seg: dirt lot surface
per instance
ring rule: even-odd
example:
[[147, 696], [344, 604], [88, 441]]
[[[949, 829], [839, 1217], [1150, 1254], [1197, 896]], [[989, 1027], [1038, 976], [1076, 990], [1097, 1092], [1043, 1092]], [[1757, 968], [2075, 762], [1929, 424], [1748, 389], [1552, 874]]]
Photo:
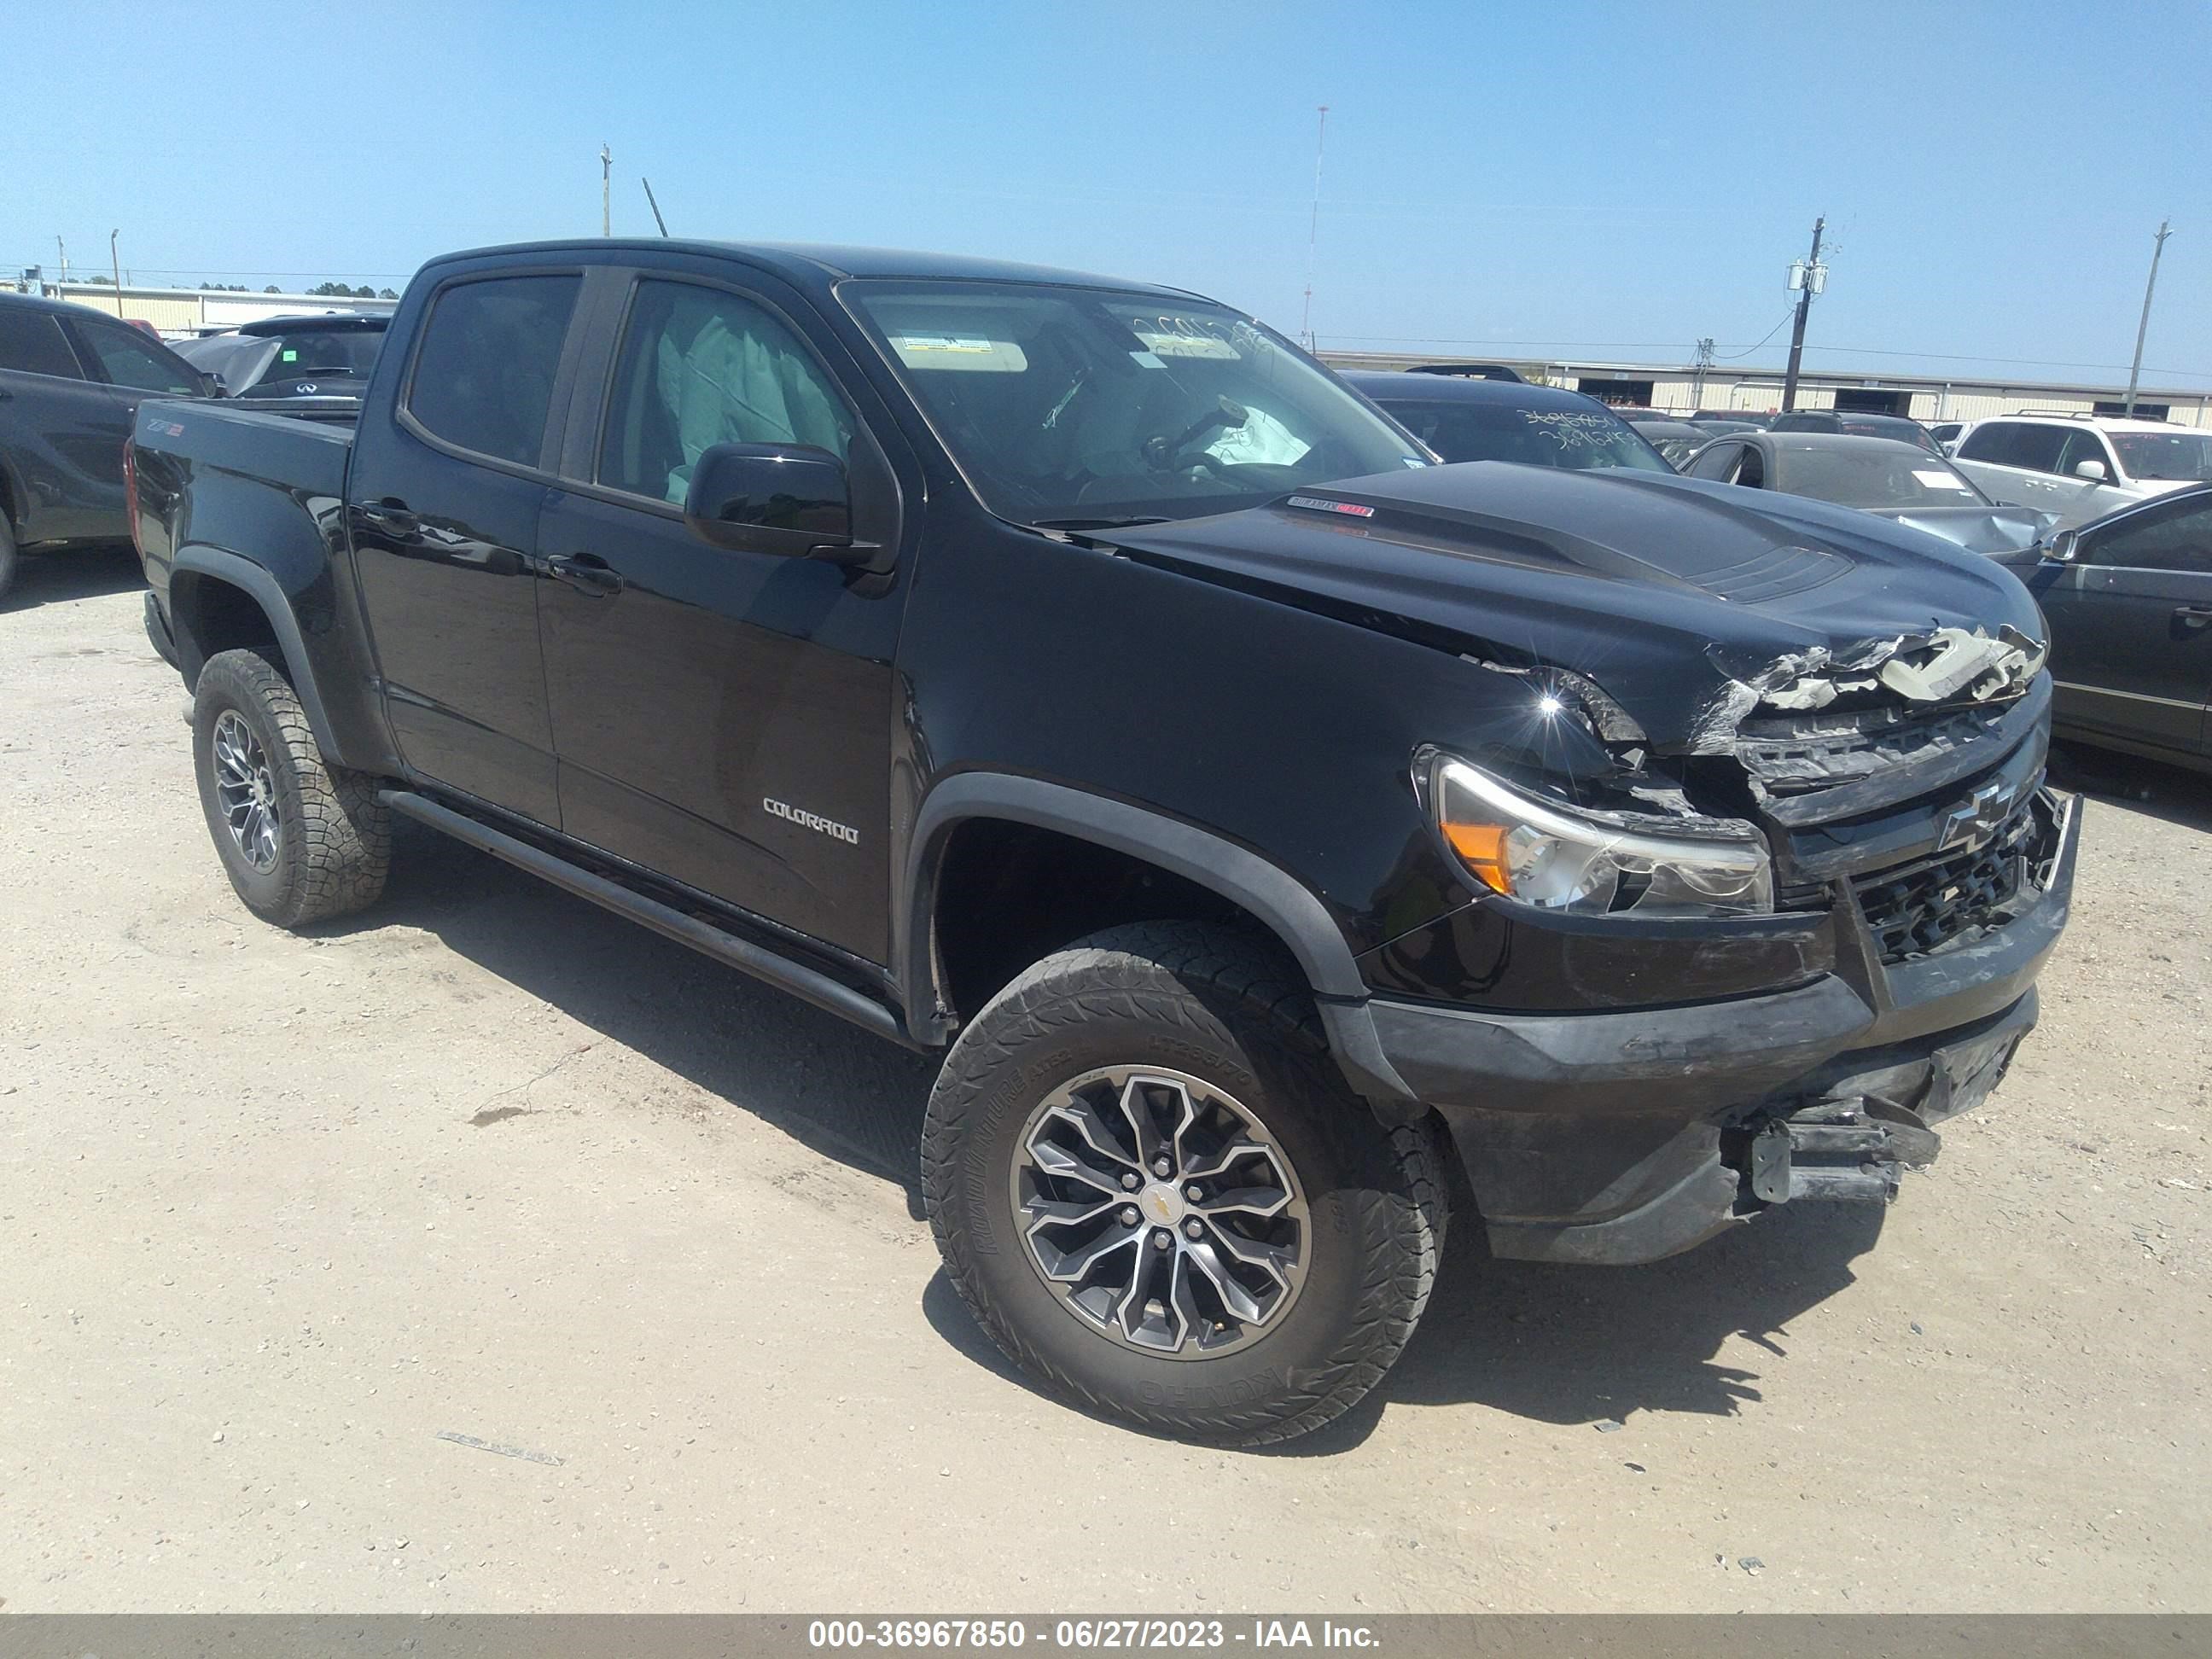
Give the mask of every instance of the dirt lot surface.
[[179, 681], [146, 647], [130, 564], [33, 561], [0, 630], [0, 839], [14, 860], [0, 932], [0, 1593], [8, 1610], [1989, 1610], [2212, 1608], [2212, 1319], [2207, 1310], [2212, 790], [2172, 774], [2139, 774], [2151, 798], [2093, 799], [2073, 930], [2045, 980], [2044, 1026], [1991, 1105], [1946, 1129], [1944, 1158], [1887, 1212], [1800, 1207], [1654, 1267], [1580, 1270], [1451, 1260], [1416, 1343], [1377, 1400], [1320, 1437], [1268, 1455], [1198, 1450], [1103, 1426], [1036, 1395], [1000, 1362], [948, 1291], [906, 1182], [928, 1066], [459, 846], [408, 835], [384, 905], [321, 938], [291, 937], [253, 921], [220, 876], [194, 798]]

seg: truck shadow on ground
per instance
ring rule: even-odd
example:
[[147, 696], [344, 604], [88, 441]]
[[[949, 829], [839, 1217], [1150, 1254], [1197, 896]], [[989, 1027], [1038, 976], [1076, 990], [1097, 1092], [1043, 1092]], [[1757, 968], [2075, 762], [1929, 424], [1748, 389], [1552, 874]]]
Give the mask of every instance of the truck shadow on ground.
[[24, 611], [43, 605], [108, 595], [144, 586], [144, 574], [136, 553], [128, 547], [40, 554], [19, 554], [14, 587], [0, 602], [0, 612]]
[[[915, 1182], [922, 1115], [938, 1062], [881, 1041], [726, 966], [415, 823], [396, 823], [392, 878], [385, 900], [361, 923], [331, 929], [336, 937], [398, 925], [433, 933], [448, 949], [598, 1033], [638, 1052], [727, 1104], [773, 1126], [816, 1151], [901, 1188], [912, 1217], [922, 1215]], [[490, 1112], [478, 1127], [492, 1127], [502, 1115]]]
[[[1637, 1268], [1559, 1267], [1487, 1260], [1470, 1216], [1461, 1217], [1421, 1330], [1384, 1387], [1343, 1419], [1275, 1453], [1326, 1456], [1357, 1447], [1392, 1407], [1473, 1404], [1558, 1425], [1626, 1419], [1639, 1410], [1735, 1414], [1760, 1401], [1759, 1375], [1749, 1355], [1785, 1358], [1791, 1321], [1853, 1282], [1849, 1263], [1875, 1243], [1881, 1216], [1856, 1206], [1786, 1207], [1677, 1259]], [[372, 925], [420, 927], [469, 961], [823, 1154], [899, 1188], [914, 1218], [922, 1214], [915, 1173], [922, 1115], [937, 1062], [896, 1048], [718, 963], [417, 825], [400, 824], [392, 889]], [[924, 1293], [922, 1312], [954, 1351], [1021, 1387], [1030, 1387], [978, 1328], [940, 1272]]]

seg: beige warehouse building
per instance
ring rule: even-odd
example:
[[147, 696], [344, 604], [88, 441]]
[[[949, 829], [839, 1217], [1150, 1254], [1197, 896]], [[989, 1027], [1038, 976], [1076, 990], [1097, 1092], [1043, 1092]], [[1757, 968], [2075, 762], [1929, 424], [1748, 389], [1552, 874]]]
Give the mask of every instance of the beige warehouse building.
[[128, 321], [144, 322], [165, 336], [189, 336], [203, 331], [226, 328], [268, 317], [342, 311], [388, 313], [395, 308], [397, 301], [295, 294], [125, 285], [119, 289], [111, 283], [33, 282], [11, 284], [17, 290], [80, 304]]
[[[1974, 420], [2026, 410], [2120, 415], [2124, 386], [1968, 378], [1806, 372], [1800, 375], [1796, 408], [1838, 409], [1906, 416], [1925, 423]], [[1701, 375], [1691, 366], [1487, 358], [1481, 360], [1387, 354], [1322, 351], [1323, 361], [1342, 369], [1391, 370], [1466, 362], [1502, 362], [1529, 379], [1586, 392], [1606, 402], [1684, 412], [1697, 410], [1772, 411], [1781, 408], [1782, 376], [1774, 371], [1708, 368]], [[2136, 416], [2212, 428], [2212, 391], [2146, 385], [2137, 391]]]

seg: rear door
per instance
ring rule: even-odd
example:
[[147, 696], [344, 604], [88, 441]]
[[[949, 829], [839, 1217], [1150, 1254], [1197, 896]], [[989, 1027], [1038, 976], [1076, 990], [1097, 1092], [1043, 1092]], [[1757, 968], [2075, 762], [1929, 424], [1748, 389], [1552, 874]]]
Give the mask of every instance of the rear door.
[[33, 310], [0, 309], [0, 429], [10, 465], [22, 475], [11, 482], [10, 495], [22, 519], [18, 533], [25, 542], [128, 540], [121, 458], [138, 404], [147, 394], [198, 396], [198, 377], [183, 361], [125, 325], [87, 315], [84, 320]]
[[2081, 538], [2077, 556], [2039, 597], [2051, 630], [2051, 665], [2057, 685], [2057, 717], [2062, 726], [2091, 738], [2182, 755], [2204, 752], [2208, 702], [2212, 702], [2212, 492], [2193, 493], [2180, 500], [2153, 502], [2092, 529]]
[[861, 539], [894, 545], [899, 517], [890, 418], [849, 358], [795, 293], [723, 261], [632, 272], [611, 301], [603, 358], [578, 385], [561, 490], [546, 505], [538, 544], [556, 578], [542, 586], [545, 665], [566, 834], [715, 897], [877, 963], [888, 960], [889, 780], [897, 698], [891, 662], [905, 591], [821, 562], [719, 548], [691, 534], [681, 514], [693, 461], [714, 442], [803, 443], [837, 454], [854, 479], [855, 528]]
[[1954, 458], [1956, 465], [1995, 500], [2004, 504], [2028, 506], [2041, 510], [2065, 512], [2068, 503], [2060, 498], [2056, 473], [2067, 434], [2063, 428], [2032, 422], [1995, 420], [1978, 423], [1962, 440]]
[[578, 270], [501, 268], [448, 277], [431, 293], [415, 333], [412, 360], [398, 368], [394, 397], [366, 403], [349, 477], [349, 523], [360, 586], [391, 720], [404, 761], [421, 777], [551, 827], [560, 821], [538, 627], [536, 547], [539, 515], [552, 482], [550, 415], [563, 404], [582, 278]]

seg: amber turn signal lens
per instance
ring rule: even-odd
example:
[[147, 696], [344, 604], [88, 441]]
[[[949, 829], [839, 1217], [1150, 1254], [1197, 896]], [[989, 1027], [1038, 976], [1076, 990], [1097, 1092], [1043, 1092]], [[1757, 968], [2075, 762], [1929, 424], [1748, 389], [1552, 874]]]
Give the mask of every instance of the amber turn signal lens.
[[1442, 826], [1447, 839], [1472, 873], [1496, 891], [1510, 896], [1513, 891], [1510, 873], [1505, 863], [1504, 844], [1510, 826], [1494, 824], [1446, 823]]

